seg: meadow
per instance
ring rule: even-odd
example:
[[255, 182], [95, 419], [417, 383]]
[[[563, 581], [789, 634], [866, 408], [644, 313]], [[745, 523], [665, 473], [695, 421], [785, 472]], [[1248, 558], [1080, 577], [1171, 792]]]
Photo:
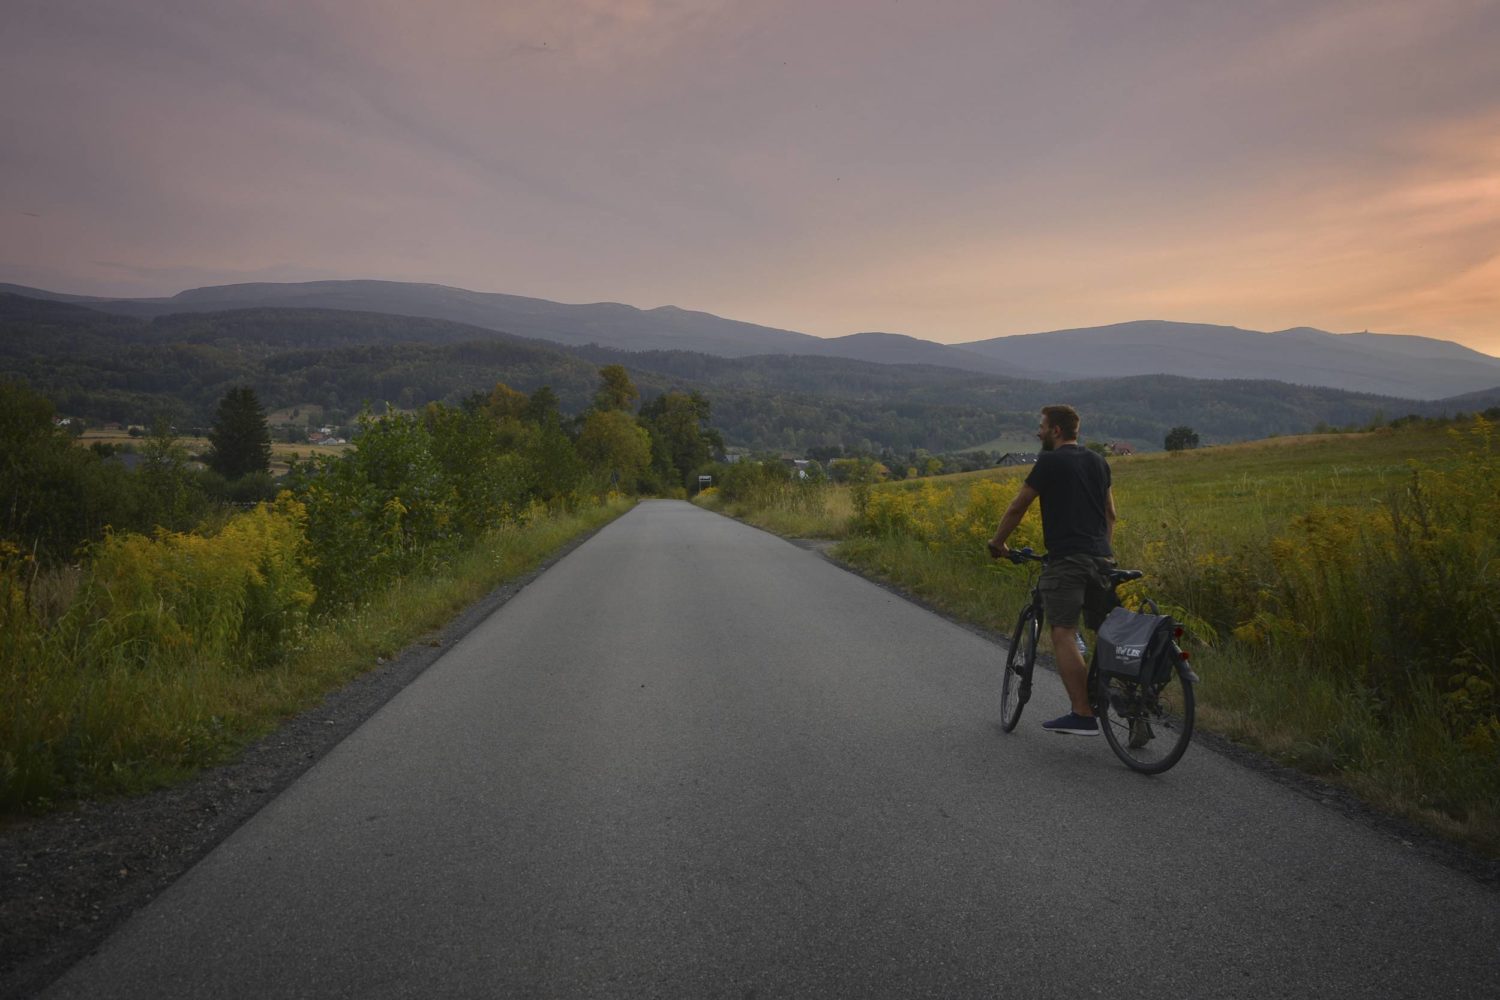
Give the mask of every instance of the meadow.
[[[336, 457], [346, 452], [351, 446], [347, 444], [327, 445], [302, 442], [294, 443], [273, 440], [271, 444], [271, 457], [270, 470], [273, 475], [283, 475], [295, 462], [315, 459], [321, 456]], [[140, 447], [142, 439], [122, 430], [88, 429], [77, 440], [78, 445], [86, 447], [95, 444], [134, 448]], [[207, 437], [183, 436], [174, 440], [191, 454], [204, 454], [210, 449], [211, 443]]]
[[[1450, 426], [1426, 424], [1354, 434], [1312, 435], [1110, 460], [1120, 520], [1115, 535], [1119, 563], [1148, 572], [1125, 596], [1148, 593], [1188, 626], [1199, 686], [1199, 725], [1351, 789], [1376, 806], [1500, 857], [1500, 471], [1491, 424], [1478, 418]], [[699, 502], [784, 535], [835, 539], [834, 555], [964, 620], [1006, 633], [1030, 588], [1026, 570], [989, 559], [983, 546], [1028, 470], [1022, 467], [897, 482], [842, 485], [791, 482], [770, 468], [760, 478], [741, 471]], [[1035, 504], [1011, 542], [1042, 549], [1039, 512]]]

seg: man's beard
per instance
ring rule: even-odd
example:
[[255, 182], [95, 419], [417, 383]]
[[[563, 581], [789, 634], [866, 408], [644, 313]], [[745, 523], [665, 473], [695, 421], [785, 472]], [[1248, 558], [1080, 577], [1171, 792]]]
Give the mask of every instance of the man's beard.
[[1055, 450], [1055, 445], [1053, 439], [1049, 438], [1045, 438], [1041, 440], [1041, 450], [1045, 452]]

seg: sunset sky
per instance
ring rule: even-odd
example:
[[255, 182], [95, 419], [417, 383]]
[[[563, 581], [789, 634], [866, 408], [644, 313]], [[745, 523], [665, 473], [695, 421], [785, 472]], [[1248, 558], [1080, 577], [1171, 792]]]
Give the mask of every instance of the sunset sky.
[[0, 280], [86, 294], [161, 295], [204, 284], [367, 277], [431, 282], [573, 302], [618, 301], [646, 308], [668, 304], [829, 337], [876, 329], [946, 342], [1140, 319], [1408, 333], [1450, 339], [1500, 356], [1500, 0], [1189, 0], [288, 0], [7, 0], [0, 37]]

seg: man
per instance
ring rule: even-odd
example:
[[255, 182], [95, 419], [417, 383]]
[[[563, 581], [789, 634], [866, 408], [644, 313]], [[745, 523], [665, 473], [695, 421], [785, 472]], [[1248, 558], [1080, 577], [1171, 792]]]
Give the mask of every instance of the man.
[[1079, 414], [1071, 406], [1057, 405], [1043, 407], [1037, 435], [1042, 451], [1020, 491], [1005, 512], [987, 549], [997, 560], [1010, 554], [1006, 542], [1034, 500], [1040, 496], [1045, 547], [1050, 555], [1039, 582], [1059, 672], [1071, 703], [1072, 712], [1043, 724], [1044, 729], [1061, 734], [1098, 735], [1099, 729], [1087, 696], [1087, 668], [1075, 638], [1084, 601], [1110, 590], [1106, 573], [1114, 566], [1112, 542], [1116, 513], [1112, 495], [1110, 468], [1101, 456], [1078, 445]]

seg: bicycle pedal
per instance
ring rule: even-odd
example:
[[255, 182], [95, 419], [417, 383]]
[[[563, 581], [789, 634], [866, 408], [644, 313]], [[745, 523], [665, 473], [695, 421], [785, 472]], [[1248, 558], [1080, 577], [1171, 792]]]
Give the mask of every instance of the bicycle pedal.
[[1155, 736], [1148, 720], [1144, 719], [1132, 719], [1129, 728], [1130, 737], [1127, 745], [1131, 749], [1140, 749], [1145, 747]]

